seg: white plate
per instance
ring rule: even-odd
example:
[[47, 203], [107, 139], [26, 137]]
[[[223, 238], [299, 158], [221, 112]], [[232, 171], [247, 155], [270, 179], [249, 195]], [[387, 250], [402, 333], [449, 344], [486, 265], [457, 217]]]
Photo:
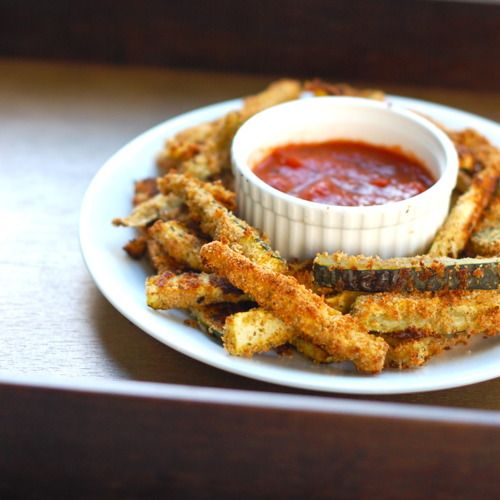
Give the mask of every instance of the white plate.
[[[182, 323], [186, 316], [178, 311], [154, 311], [145, 306], [144, 281], [148, 271], [147, 267], [130, 259], [122, 249], [123, 244], [134, 236], [133, 230], [113, 227], [110, 222], [113, 217], [128, 215], [134, 180], [156, 175], [155, 158], [166, 138], [189, 126], [218, 117], [239, 105], [239, 99], [202, 108], [169, 120], [147, 131], [126, 145], [107, 161], [93, 179], [83, 200], [80, 223], [80, 238], [82, 251], [86, 264], [98, 287], [110, 302], [126, 317], [144, 331], [174, 349], [197, 360], [227, 371], [259, 380], [300, 388], [322, 391], [357, 394], [387, 394], [419, 392], [462, 386], [500, 376], [500, 338], [477, 339], [468, 347], [458, 347], [431, 360], [426, 366], [410, 371], [387, 371], [375, 376], [358, 375], [348, 363], [333, 365], [315, 365], [297, 354], [287, 357], [269, 353], [247, 359], [229, 356], [218, 342], [199, 331]], [[390, 97], [393, 102], [427, 114], [454, 129], [469, 127], [477, 129], [496, 144], [500, 146], [500, 126], [493, 122], [465, 112], [432, 103], [398, 97]]]

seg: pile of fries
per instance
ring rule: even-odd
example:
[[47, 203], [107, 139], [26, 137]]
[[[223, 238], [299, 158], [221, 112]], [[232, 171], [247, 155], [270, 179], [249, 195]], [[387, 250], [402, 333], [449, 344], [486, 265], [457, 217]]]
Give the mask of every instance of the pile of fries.
[[[231, 140], [241, 124], [255, 113], [273, 105], [298, 98], [305, 89], [319, 95], [348, 95], [385, 99], [381, 91], [354, 88], [348, 85], [333, 85], [318, 81], [303, 83], [292, 80], [282, 80], [272, 84], [260, 94], [246, 98], [241, 108], [213, 121], [184, 130], [168, 140], [158, 158], [159, 178], [136, 181], [132, 212], [127, 217], [114, 219], [113, 224], [137, 228], [138, 235], [123, 248], [136, 260], [146, 255], [156, 272], [146, 280], [146, 302], [153, 309], [181, 308], [188, 311], [204, 331], [220, 338], [226, 350], [236, 356], [248, 356], [289, 345], [316, 363], [351, 361], [358, 371], [375, 374], [387, 367], [405, 369], [420, 366], [433, 356], [455, 345], [466, 343], [472, 335], [494, 336], [500, 331], [500, 296], [497, 284], [494, 289], [472, 289], [467, 285], [433, 291], [398, 289], [387, 292], [365, 290], [341, 290], [318, 284], [314, 278], [312, 261], [286, 262], [270, 245], [264, 234], [236, 216], [229, 152]], [[456, 145], [460, 162], [454, 205], [429, 250], [425, 262], [451, 256], [459, 269], [463, 257], [487, 257], [494, 277], [500, 277], [500, 192], [497, 187], [500, 171], [500, 152], [475, 130], [451, 131], [440, 125]], [[350, 256], [348, 260], [355, 263], [366, 257]], [[398, 266], [397, 259], [391, 259], [391, 267]]]

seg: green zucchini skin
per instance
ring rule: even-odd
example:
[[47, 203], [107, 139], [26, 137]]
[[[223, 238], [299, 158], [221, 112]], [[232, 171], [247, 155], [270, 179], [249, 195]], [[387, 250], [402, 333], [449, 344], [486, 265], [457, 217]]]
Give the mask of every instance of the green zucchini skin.
[[221, 303], [204, 306], [193, 307], [189, 309], [190, 314], [194, 317], [201, 329], [211, 336], [221, 340], [224, 334], [224, 324], [227, 317], [233, 314], [247, 310], [255, 306], [255, 303], [251, 302], [243, 302], [239, 303]]
[[[425, 291], [460, 290], [497, 290], [500, 286], [500, 258], [482, 259], [416, 258], [390, 259], [386, 260], [359, 256], [359, 267], [353, 264], [357, 257], [348, 257], [349, 265], [342, 265], [342, 259], [334, 256], [321, 255], [316, 258], [313, 267], [313, 272], [315, 283], [320, 286], [329, 287], [339, 292], [345, 290], [365, 292], [389, 292], [393, 291], [402, 292]], [[368, 261], [371, 268], [366, 268]]]

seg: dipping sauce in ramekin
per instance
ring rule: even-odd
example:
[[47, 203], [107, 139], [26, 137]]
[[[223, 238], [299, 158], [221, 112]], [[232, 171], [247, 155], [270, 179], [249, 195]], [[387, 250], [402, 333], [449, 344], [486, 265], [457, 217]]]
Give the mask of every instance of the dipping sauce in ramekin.
[[[448, 213], [451, 194], [456, 182], [458, 167], [458, 157], [452, 142], [443, 131], [422, 116], [388, 102], [380, 102], [361, 98], [328, 96], [301, 99], [272, 107], [253, 116], [240, 127], [233, 141], [231, 152], [238, 206], [238, 215], [268, 235], [272, 245], [286, 258], [312, 258], [319, 252], [343, 251], [350, 254], [378, 255], [382, 257], [414, 256], [425, 252]], [[319, 144], [334, 141], [345, 141], [368, 144], [401, 152], [420, 162], [435, 181], [425, 189], [404, 199], [383, 201], [377, 204], [342, 205], [336, 200], [323, 201], [304, 199], [286, 191], [279, 186], [273, 186], [258, 176], [254, 169], [272, 152], [293, 145]], [[382, 192], [391, 183], [390, 175], [380, 178], [378, 173], [369, 178], [365, 186], [380, 183]], [[283, 180], [293, 175], [293, 167], [285, 173]]]
[[418, 195], [434, 184], [435, 180], [429, 170], [420, 160], [396, 147], [385, 147], [358, 141], [337, 140], [326, 142], [284, 145], [274, 148], [253, 167], [253, 172], [261, 179], [275, 189], [301, 199], [319, 203], [342, 206], [367, 206], [399, 201]]

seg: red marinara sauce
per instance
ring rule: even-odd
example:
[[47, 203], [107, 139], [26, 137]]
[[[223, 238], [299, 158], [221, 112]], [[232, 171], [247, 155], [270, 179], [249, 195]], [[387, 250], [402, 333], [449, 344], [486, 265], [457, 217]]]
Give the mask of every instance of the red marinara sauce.
[[253, 168], [253, 172], [266, 183], [279, 190], [302, 199], [326, 204], [346, 206], [360, 206], [377, 205], [409, 198], [428, 189], [435, 181], [431, 173], [418, 159], [403, 152], [397, 147], [387, 147], [349, 140], [337, 140], [327, 142], [307, 144], [291, 144], [275, 148]]

